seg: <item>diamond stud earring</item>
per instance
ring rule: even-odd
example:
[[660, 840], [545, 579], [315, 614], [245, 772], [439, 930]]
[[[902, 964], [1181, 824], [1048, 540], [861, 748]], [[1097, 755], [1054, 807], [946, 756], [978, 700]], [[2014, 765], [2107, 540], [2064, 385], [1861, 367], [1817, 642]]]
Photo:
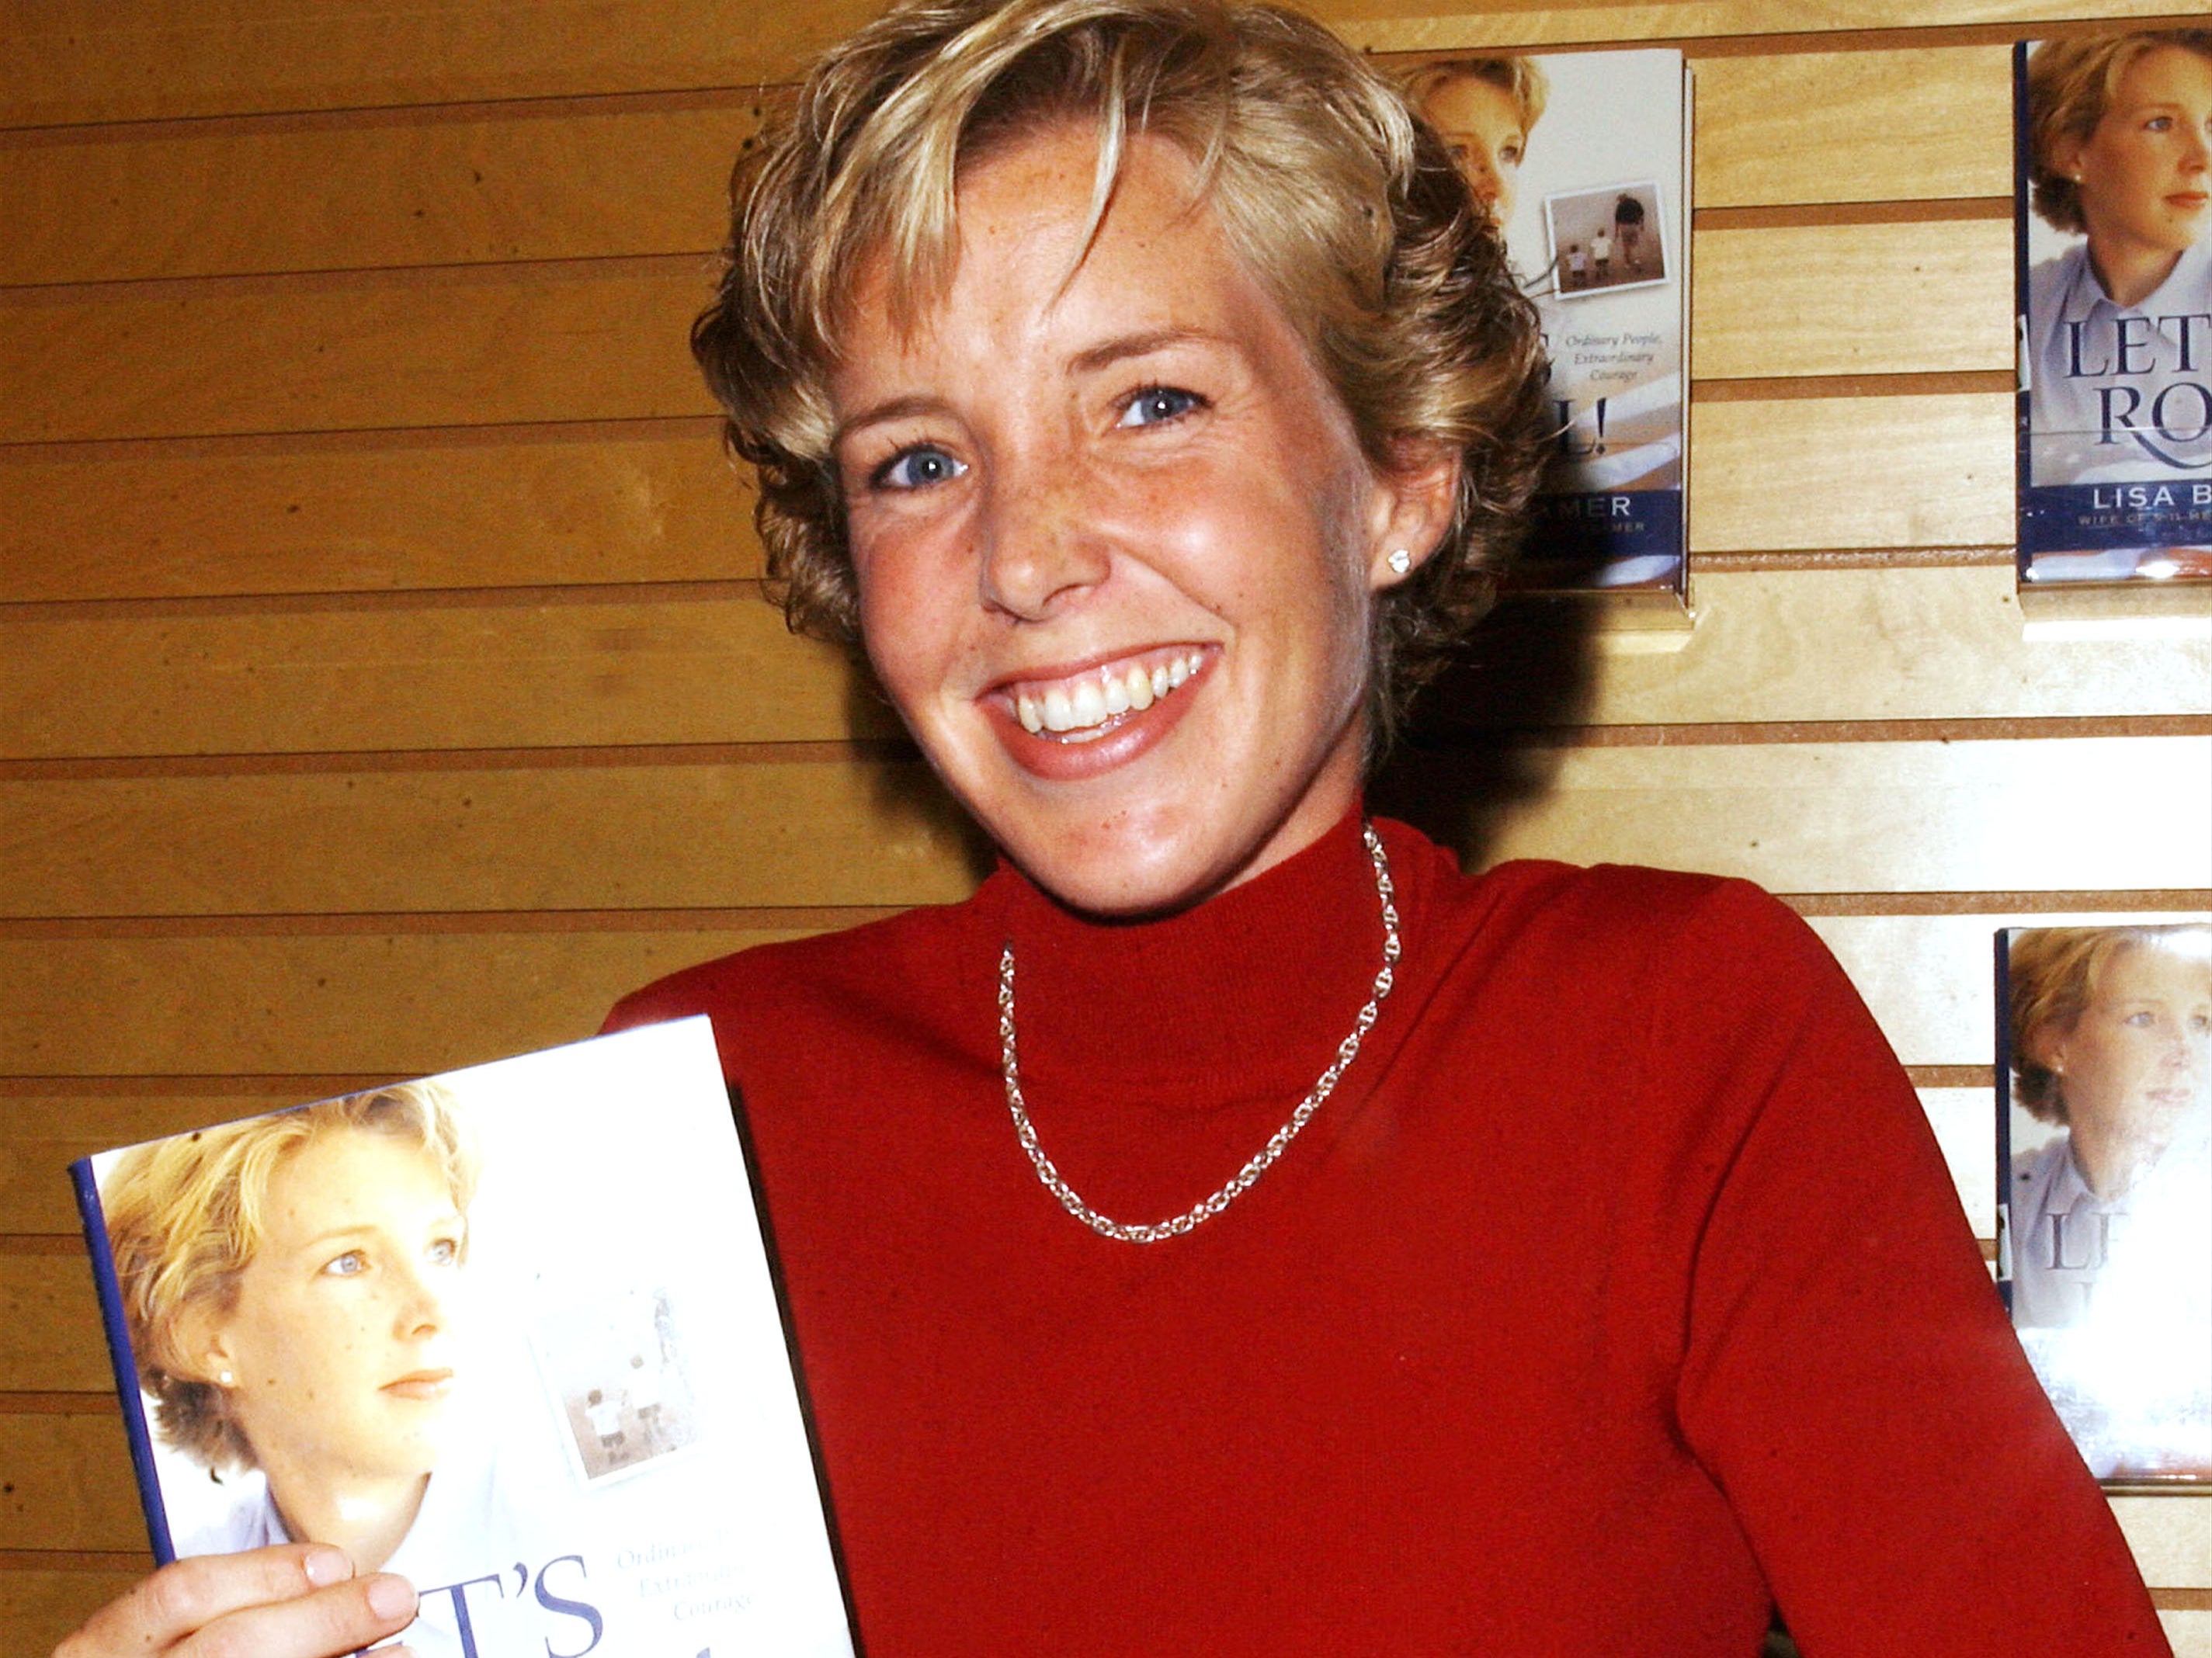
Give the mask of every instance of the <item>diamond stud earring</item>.
[[1403, 576], [1409, 572], [1412, 563], [1412, 556], [1409, 550], [1399, 547], [1389, 553], [1387, 562], [1389, 568], [1395, 575]]

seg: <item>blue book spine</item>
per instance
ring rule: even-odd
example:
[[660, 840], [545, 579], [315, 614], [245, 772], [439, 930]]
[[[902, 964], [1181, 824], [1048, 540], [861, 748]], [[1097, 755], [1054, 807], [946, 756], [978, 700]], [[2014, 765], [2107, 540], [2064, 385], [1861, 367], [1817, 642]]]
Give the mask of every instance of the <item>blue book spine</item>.
[[154, 1459], [154, 1448], [126, 1323], [120, 1291], [95, 1177], [89, 1158], [71, 1164], [70, 1173], [82, 1222], [135, 1476], [155, 1560], [165, 1566], [174, 1560], [175, 1553]]

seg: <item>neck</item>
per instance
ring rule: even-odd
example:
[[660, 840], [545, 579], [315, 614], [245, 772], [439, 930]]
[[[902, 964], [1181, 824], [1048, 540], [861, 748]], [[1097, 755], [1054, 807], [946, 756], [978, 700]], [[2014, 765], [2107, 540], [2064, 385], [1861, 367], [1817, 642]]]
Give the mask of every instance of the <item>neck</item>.
[[2093, 237], [2088, 246], [2091, 266], [2106, 295], [2117, 305], [2126, 307], [2136, 305], [2162, 285], [2178, 264], [2180, 254], [2170, 249]]
[[2107, 1124], [2080, 1122], [2070, 1127], [2071, 1156], [2086, 1184], [2098, 1198], [2109, 1200], [2124, 1193], [2141, 1173], [2161, 1156], [2172, 1138], [2172, 1124], [2154, 1121], [2136, 1125], [2126, 1132]]
[[288, 1533], [296, 1540], [329, 1543], [344, 1549], [359, 1574], [380, 1570], [403, 1543], [419, 1511], [429, 1479], [428, 1473], [386, 1477], [310, 1475], [295, 1469], [264, 1464], [271, 1497]]

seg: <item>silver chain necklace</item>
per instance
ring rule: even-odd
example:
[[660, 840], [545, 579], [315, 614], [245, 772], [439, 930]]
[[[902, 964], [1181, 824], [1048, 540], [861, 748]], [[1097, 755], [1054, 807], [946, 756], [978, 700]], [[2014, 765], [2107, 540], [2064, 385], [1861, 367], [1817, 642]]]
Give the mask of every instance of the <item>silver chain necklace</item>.
[[1002, 950], [998, 995], [1002, 1072], [1007, 1103], [1019, 1141], [1042, 1183], [1070, 1214], [1103, 1236], [1133, 1243], [1151, 1243], [1186, 1234], [1224, 1210], [1266, 1173], [1325, 1102], [1355, 1057], [1392, 987], [1401, 947], [1393, 885], [1384, 847], [1371, 823], [1362, 823], [1364, 841], [1373, 865], [1385, 934], [1382, 964], [1373, 982], [1371, 993], [1332, 1061], [1285, 1121], [1255, 1155], [1217, 1190], [1180, 1215], [1153, 1224], [1125, 1224], [1097, 1212], [1073, 1189], [1042, 1149], [1023, 1096], [1018, 1066], [1014, 1003], [1015, 955], [1011, 941]]

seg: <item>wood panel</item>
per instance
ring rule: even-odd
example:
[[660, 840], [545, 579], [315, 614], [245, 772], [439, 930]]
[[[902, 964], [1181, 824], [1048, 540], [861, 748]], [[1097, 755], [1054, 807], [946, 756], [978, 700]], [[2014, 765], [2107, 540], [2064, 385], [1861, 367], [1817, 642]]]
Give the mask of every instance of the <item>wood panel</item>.
[[686, 344], [690, 321], [710, 292], [711, 262], [687, 256], [641, 259], [27, 290], [0, 293], [0, 379], [11, 391], [0, 410], [0, 443], [652, 417], [712, 412]]
[[[570, 931], [515, 922], [498, 931], [318, 932], [307, 929], [264, 935], [0, 938], [0, 1072], [49, 1078], [298, 1072], [392, 1078], [427, 1074], [589, 1036], [619, 996], [683, 967], [816, 928], [739, 918], [648, 930]], [[52, 1131], [73, 1144], [68, 1127]]]
[[[0, 841], [15, 868], [0, 912], [18, 916], [110, 916], [896, 904], [957, 899], [973, 884], [974, 845], [916, 762], [838, 761], [25, 780], [0, 786]], [[1480, 844], [1484, 861], [1521, 856], [1652, 863], [1748, 877], [1779, 891], [2076, 890], [2212, 887], [2212, 743], [2184, 736], [1982, 741], [1599, 747], [1540, 752], [1528, 783], [1546, 792], [1507, 812]], [[1450, 795], [1474, 771], [1470, 757], [1445, 752], [1412, 786]]]
[[1836, 549], [2008, 546], [2013, 543], [2013, 398], [2002, 392], [1698, 402], [1691, 422], [1690, 542], [1694, 550], [1705, 553]]
[[1961, 46], [1842, 52], [1705, 56], [1694, 61], [1695, 191], [1699, 208], [1831, 203], [1867, 203], [2011, 195], [2010, 81], [2008, 49], [2001, 46]]
[[[745, 86], [791, 76], [811, 54], [881, 8], [879, 0], [550, 0], [524, 9], [511, 0], [441, 0], [396, 14], [326, 0], [243, 0], [213, 18], [185, 0], [142, 0], [125, 9], [94, 0], [10, 0], [0, 17], [0, 126], [689, 88]], [[1910, 0], [1867, 0], [1829, 9], [1776, 7], [1770, 0], [1679, 0], [1470, 11], [1443, 0], [1318, 0], [1310, 9], [1355, 44], [1375, 52], [1431, 52], [1478, 46], [1534, 46], [1805, 32], [1829, 33], [1923, 26], [1931, 19]], [[1965, 0], [1945, 7], [1942, 22], [2020, 27], [2095, 14], [2065, 0]], [[2130, 9], [2145, 16], [2186, 15], [2189, 0], [2150, 0]]]
[[[322, 932], [306, 926], [254, 932], [0, 938], [0, 1072], [53, 1079], [276, 1073], [383, 1077], [424, 1074], [588, 1035], [619, 996], [674, 969], [762, 943], [845, 922], [825, 915], [804, 925], [769, 916], [621, 928], [608, 921], [568, 932], [514, 922], [485, 930]], [[1993, 1056], [1992, 938], [1999, 926], [2144, 919], [2139, 912], [1875, 913], [1813, 919], [1907, 1066], [1988, 1067]], [[54, 1131], [63, 1149], [74, 1143], [66, 1127]], [[2148, 920], [2175, 920], [2179, 912], [2150, 912]], [[66, 1098], [64, 1082], [46, 1084]]]
[[13, 755], [186, 754], [799, 740], [902, 733], [890, 707], [860, 683], [843, 652], [793, 637], [778, 611], [750, 593], [696, 602], [489, 605], [149, 617], [0, 620], [0, 659], [14, 687], [0, 701], [0, 753]]
[[69, 1254], [0, 1254], [0, 1391], [111, 1391], [113, 1384], [88, 1264], [81, 1249]]
[[2112, 1505], [2148, 1583], [2154, 1588], [2212, 1583], [2212, 1503], [2185, 1496], [2115, 1497]]
[[[1782, 6], [1771, 0], [1598, 0], [1598, 3], [1549, 7], [1500, 6], [1494, 10], [1461, 6], [1453, 0], [1322, 0], [1313, 9], [1356, 46], [1376, 52], [1435, 52], [1476, 46], [1526, 47], [1776, 34], [1853, 34], [1897, 28], [1984, 24], [2033, 33], [2036, 24], [2109, 15], [2109, 8], [2086, 9], [2069, 0], [1949, 0], [1937, 19], [1913, 0], [1857, 0], [1825, 5]], [[2135, 0], [2127, 12], [2139, 17], [2190, 15], [2190, 0]]]
[[32, 1568], [9, 1570], [0, 1576], [0, 1628], [10, 1651], [33, 1655], [45, 1654], [99, 1607], [129, 1588], [141, 1573], [105, 1570]]
[[[534, 105], [427, 111], [411, 118], [372, 112], [325, 119], [112, 130], [0, 141], [0, 220], [12, 228], [0, 252], [0, 284], [51, 283], [703, 252], [719, 248], [728, 229], [724, 180], [741, 144], [758, 129], [758, 101], [741, 92], [693, 99], [640, 100], [629, 106]], [[81, 202], [101, 204], [97, 214], [69, 210]]]
[[1717, 379], [2002, 370], [2010, 367], [2013, 294], [2010, 222], [1978, 220], [1698, 231], [1692, 254], [1698, 298], [1693, 313], [1692, 359], [1698, 377]]
[[0, 9], [0, 127], [697, 88], [740, 88], [791, 76], [817, 51], [883, 9], [884, 0], [426, 0], [402, 9], [362, 6], [350, 0], [233, 0], [215, 14], [191, 0], [8, 0]]
[[[702, 418], [574, 435], [559, 428], [0, 450], [0, 483], [15, 510], [0, 514], [0, 601], [744, 578], [760, 571], [748, 494], [714, 450], [711, 423]], [[1700, 402], [1692, 428], [1691, 545], [1696, 553], [2008, 544], [2011, 538], [2011, 406], [2002, 393]]]
[[691, 418], [583, 430], [566, 426], [307, 438], [1, 448], [0, 603], [753, 578], [762, 571], [750, 486], [720, 455], [711, 420]]
[[1901, 1062], [1911, 1066], [1990, 1066], [1994, 1054], [1994, 934], [2003, 926], [2145, 924], [2187, 919], [2195, 912], [2084, 911], [2034, 913], [1991, 912], [1909, 916], [1869, 914], [1814, 917], [1809, 923], [1837, 957], [1878, 1020]]
[[[40, 132], [0, 139], [0, 218], [18, 230], [0, 252], [0, 285], [711, 251], [726, 230], [720, 183], [741, 143], [758, 127], [759, 99], [732, 92], [343, 113], [319, 118]], [[1696, 177], [1700, 207], [2009, 197], [2009, 76], [2003, 47], [1978, 46], [1887, 51], [1711, 57], [1697, 64]], [[100, 203], [96, 215], [55, 210], [76, 202]]]
[[4, 1488], [0, 1488], [0, 1549], [140, 1550], [149, 1546], [119, 1414], [0, 1413], [0, 1468], [7, 1469]]
[[[816, 740], [897, 736], [896, 715], [858, 679], [842, 653], [791, 637], [775, 610], [744, 591], [732, 596], [607, 603], [422, 605], [138, 615], [38, 612], [0, 623], [0, 757], [185, 755]], [[1668, 655], [1598, 653], [1581, 720], [1605, 724], [2212, 714], [2212, 629], [2206, 637], [2026, 641], [2008, 566], [1881, 570], [1748, 570], [1699, 576], [1697, 627], [1682, 650]], [[1534, 711], [1516, 698], [1479, 717], [1522, 721]], [[1437, 716], [1449, 724], [1469, 698], [1446, 695]]]
[[[0, 295], [0, 372], [18, 391], [0, 410], [0, 441], [27, 442], [562, 420], [622, 419], [708, 412], [711, 406], [684, 348], [685, 329], [708, 293], [713, 263], [701, 256], [11, 290]], [[1723, 378], [2003, 368], [2008, 365], [2009, 269], [2002, 225], [1945, 222], [1699, 233], [1699, 295], [1692, 344], [1700, 375]]]
[[[318, 1091], [304, 1085], [281, 1094], [184, 1089], [178, 1093], [123, 1094], [60, 1090], [35, 1094], [0, 1094], [0, 1235], [75, 1235], [80, 1228], [74, 1193], [66, 1171], [70, 1163], [95, 1152], [301, 1102]], [[0, 1540], [0, 1548], [19, 1546]]]

